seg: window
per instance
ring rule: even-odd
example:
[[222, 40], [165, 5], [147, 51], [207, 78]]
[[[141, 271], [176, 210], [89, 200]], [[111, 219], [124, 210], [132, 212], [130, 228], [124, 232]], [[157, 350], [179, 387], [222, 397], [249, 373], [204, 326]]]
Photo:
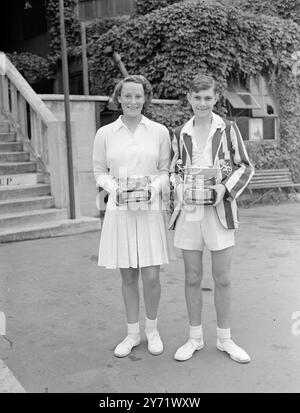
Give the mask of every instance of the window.
[[278, 140], [278, 114], [277, 103], [270, 90], [265, 76], [258, 76], [257, 78], [251, 77], [248, 82], [248, 88], [245, 80], [243, 84], [232, 81], [228, 81], [228, 89], [225, 94], [227, 104], [228, 116], [236, 122], [240, 130], [244, 140], [253, 142], [274, 141]]
[[238, 117], [234, 119], [240, 131], [244, 141], [248, 141], [249, 139], [249, 118], [247, 117]]
[[250, 118], [249, 121], [249, 140], [252, 141], [259, 141], [263, 140], [263, 119], [261, 118]]
[[275, 139], [277, 135], [277, 129], [276, 131], [277, 125], [277, 118], [263, 118], [263, 135], [265, 140], [268, 140]]
[[236, 85], [231, 85], [228, 90], [229, 91], [225, 92], [225, 97], [227, 98], [234, 109], [258, 109], [261, 107], [260, 106], [253, 96], [245, 89]]

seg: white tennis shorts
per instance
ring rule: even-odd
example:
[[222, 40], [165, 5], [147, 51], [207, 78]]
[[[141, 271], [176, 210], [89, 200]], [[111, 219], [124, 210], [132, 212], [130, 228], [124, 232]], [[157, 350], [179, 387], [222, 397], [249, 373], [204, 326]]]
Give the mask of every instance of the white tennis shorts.
[[177, 220], [175, 228], [174, 241], [174, 246], [177, 248], [189, 250], [198, 250], [203, 251], [205, 245], [209, 250], [214, 251], [225, 249], [234, 245], [235, 243], [234, 229], [226, 229], [221, 223], [218, 217], [215, 207], [209, 205], [205, 206], [201, 206], [196, 213], [188, 211], [183, 207]]

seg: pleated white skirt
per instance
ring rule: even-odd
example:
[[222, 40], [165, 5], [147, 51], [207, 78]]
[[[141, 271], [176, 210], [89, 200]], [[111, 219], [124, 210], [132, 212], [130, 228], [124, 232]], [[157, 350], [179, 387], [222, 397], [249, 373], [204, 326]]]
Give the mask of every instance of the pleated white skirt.
[[166, 216], [165, 211], [161, 210], [152, 211], [140, 210], [135, 211], [129, 210], [112, 210], [108, 209], [105, 214], [102, 228], [99, 251], [98, 265], [111, 269], [122, 268], [134, 268], [165, 264], [169, 263], [169, 259], [175, 258], [171, 233], [167, 228]]

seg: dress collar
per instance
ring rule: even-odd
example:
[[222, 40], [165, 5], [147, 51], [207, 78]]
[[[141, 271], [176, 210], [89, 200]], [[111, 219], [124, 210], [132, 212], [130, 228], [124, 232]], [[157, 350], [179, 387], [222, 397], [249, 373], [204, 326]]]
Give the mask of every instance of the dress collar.
[[[120, 115], [117, 120], [113, 123], [113, 131], [114, 133], [118, 130], [123, 127], [127, 129], [128, 129], [124, 123], [123, 123], [122, 119], [122, 115]], [[150, 120], [143, 115], [142, 116], [141, 120], [139, 124], [139, 125], [142, 124], [147, 128], [149, 126], [150, 122]]]

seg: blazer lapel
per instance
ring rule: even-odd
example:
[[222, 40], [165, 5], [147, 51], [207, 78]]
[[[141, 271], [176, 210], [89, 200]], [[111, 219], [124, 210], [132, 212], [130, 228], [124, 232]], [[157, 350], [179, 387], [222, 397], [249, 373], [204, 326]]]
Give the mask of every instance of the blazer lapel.
[[192, 137], [186, 133], [183, 133], [182, 138], [183, 142], [182, 153], [182, 165], [185, 166], [186, 166], [188, 161], [189, 166], [192, 162]]
[[221, 129], [219, 127], [214, 134], [214, 135], [212, 139], [212, 156], [213, 164], [215, 163], [215, 159], [219, 151], [221, 145], [222, 133]]

